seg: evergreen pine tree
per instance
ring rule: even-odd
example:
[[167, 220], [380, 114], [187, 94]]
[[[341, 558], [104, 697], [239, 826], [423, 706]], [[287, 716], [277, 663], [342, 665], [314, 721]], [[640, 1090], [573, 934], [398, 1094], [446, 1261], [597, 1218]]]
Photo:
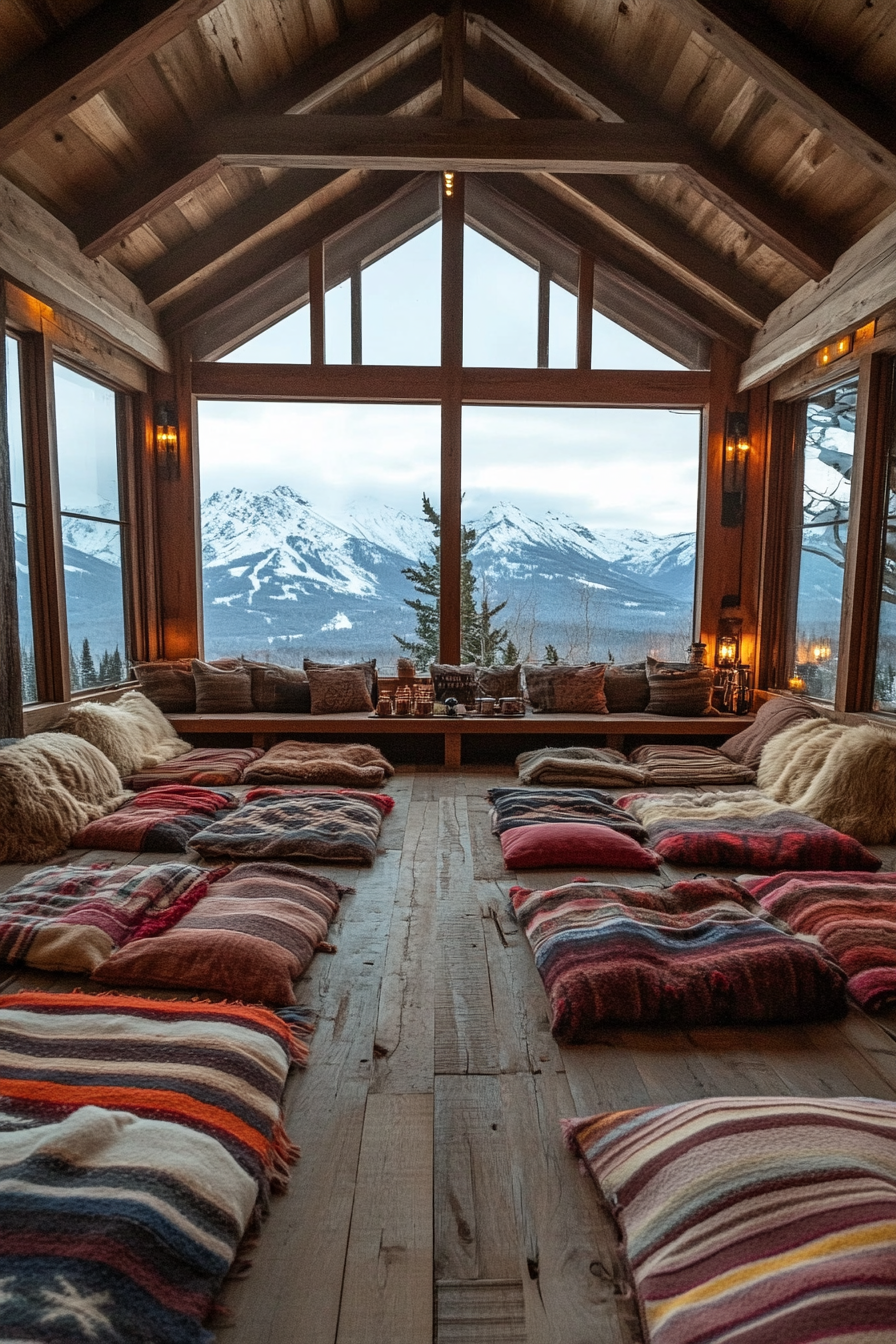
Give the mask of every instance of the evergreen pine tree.
[[98, 685], [106, 685], [110, 682], [109, 669], [110, 653], [105, 649], [100, 660], [97, 678]]
[[404, 599], [405, 603], [414, 611], [416, 623], [416, 640], [406, 640], [397, 635], [393, 636], [403, 651], [409, 654], [422, 666], [438, 660], [439, 652], [440, 531], [440, 515], [433, 507], [428, 497], [424, 493], [422, 505], [424, 517], [432, 528], [434, 539], [430, 546], [431, 560], [421, 560], [418, 566], [410, 566], [402, 570], [403, 576], [410, 580], [417, 592], [435, 599], [431, 604], [418, 599]]
[[75, 657], [71, 644], [69, 644], [69, 665], [70, 685], [72, 692], [82, 688], [81, 678], [79, 665]]
[[80, 660], [80, 685], [83, 689], [97, 685], [97, 672], [90, 649], [89, 640], [85, 637], [83, 642]]
[[503, 651], [503, 662], [507, 665], [513, 665], [520, 661], [520, 657], [518, 649], [512, 639], [508, 639]]
[[37, 699], [36, 669], [33, 650], [20, 646], [20, 656], [23, 700], [26, 703], [34, 703]]
[[551, 644], [547, 644], [545, 647], [545, 663], [553, 665], [559, 663], [559, 655], [555, 647]]
[[122, 682], [124, 678], [124, 672], [122, 660], [118, 645], [116, 645], [115, 649], [110, 658], [110, 681], [115, 684]]

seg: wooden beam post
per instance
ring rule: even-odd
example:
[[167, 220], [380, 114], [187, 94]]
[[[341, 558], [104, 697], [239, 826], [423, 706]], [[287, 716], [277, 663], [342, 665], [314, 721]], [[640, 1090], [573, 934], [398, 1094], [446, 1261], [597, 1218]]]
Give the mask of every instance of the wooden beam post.
[[173, 351], [174, 377], [157, 376], [154, 385], [155, 397], [175, 402], [178, 431], [176, 462], [164, 467], [158, 463], [156, 475], [157, 513], [165, 521], [167, 544], [160, 548], [158, 590], [161, 601], [163, 656], [168, 659], [198, 657], [201, 647], [201, 559], [194, 399], [192, 390], [190, 346], [185, 338], [177, 338]]
[[[5, 348], [0, 365], [0, 736], [15, 737], [24, 735], [22, 708], [22, 689], [16, 575], [15, 541], [12, 504], [7, 407], [7, 387]], [[5, 335], [5, 286], [0, 280], [0, 334]]]
[[550, 308], [550, 286], [551, 280], [549, 268], [542, 263], [539, 267], [538, 281], [537, 354], [537, 366], [541, 368], [549, 368], [549, 330]]
[[443, 387], [441, 436], [440, 547], [440, 661], [458, 663], [461, 655], [461, 486], [463, 324], [464, 178], [455, 173], [450, 197], [442, 186], [442, 351]]
[[590, 369], [592, 362], [592, 348], [594, 281], [594, 273], [595, 261], [592, 253], [582, 248], [579, 257], [577, 327], [577, 369]]
[[722, 469], [725, 441], [726, 411], [746, 410], [746, 400], [737, 401], [738, 356], [723, 342], [717, 341], [712, 344], [709, 403], [704, 413], [703, 476], [701, 484], [698, 536], [702, 541], [696, 587], [695, 608], [695, 628], [700, 630], [699, 638], [707, 644], [710, 662], [714, 659], [719, 620], [722, 615], [743, 619], [742, 602], [743, 576], [741, 570], [743, 539], [743, 522], [737, 527], [722, 527]]
[[324, 243], [318, 242], [309, 250], [310, 329], [311, 365], [323, 365], [326, 359], [325, 336], [325, 276]]
[[362, 276], [360, 267], [356, 266], [352, 270], [350, 276], [351, 324], [351, 361], [353, 365], [360, 365], [363, 361], [362, 330]]
[[58, 476], [56, 449], [52, 345], [46, 333], [35, 332], [24, 339], [25, 363], [24, 371], [26, 444], [25, 464], [27, 497], [35, 503], [30, 511], [29, 564], [33, 569], [41, 599], [33, 608], [36, 673], [39, 693], [42, 699], [54, 702], [68, 701], [71, 693]]
[[443, 22], [442, 55], [442, 116], [461, 119], [464, 111], [464, 57], [466, 21], [462, 0], [452, 0]]
[[881, 593], [884, 523], [887, 506], [888, 482], [887, 464], [890, 450], [888, 429], [892, 380], [889, 358], [880, 352], [863, 357], [860, 362], [853, 467], [851, 475], [850, 515], [845, 558], [835, 709], [850, 712], [872, 709]]

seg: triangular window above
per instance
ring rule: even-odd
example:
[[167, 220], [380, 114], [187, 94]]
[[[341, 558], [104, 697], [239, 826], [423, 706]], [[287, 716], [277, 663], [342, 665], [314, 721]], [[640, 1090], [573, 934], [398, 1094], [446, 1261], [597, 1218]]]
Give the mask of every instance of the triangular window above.
[[647, 370], [686, 370], [685, 366], [598, 311], [594, 311], [592, 322], [592, 368]]
[[463, 363], [469, 367], [536, 367], [538, 331], [538, 272], [470, 227], [466, 227], [464, 233], [464, 292]]
[[307, 303], [298, 309], [224, 355], [219, 362], [278, 363], [310, 363], [310, 310]]

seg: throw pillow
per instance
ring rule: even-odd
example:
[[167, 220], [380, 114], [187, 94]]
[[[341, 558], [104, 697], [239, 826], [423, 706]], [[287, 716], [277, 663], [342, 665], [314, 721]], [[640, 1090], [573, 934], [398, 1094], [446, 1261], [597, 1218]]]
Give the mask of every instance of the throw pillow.
[[296, 1003], [292, 983], [307, 969], [317, 949], [334, 950], [325, 942], [328, 928], [339, 907], [339, 899], [349, 888], [286, 864], [243, 864], [210, 886], [208, 894], [165, 935], [134, 940], [98, 968], [92, 977], [104, 984], [208, 989], [245, 1002], [262, 1002], [279, 1008]]
[[534, 712], [565, 712], [595, 714], [604, 714], [608, 712], [604, 687], [605, 665], [565, 666], [560, 665], [540, 666], [526, 664], [524, 668], [527, 692]]
[[193, 659], [192, 667], [196, 688], [196, 711], [201, 714], [252, 713], [254, 708], [251, 692], [251, 680], [248, 670], [239, 666], [227, 669]]
[[775, 735], [797, 722], [818, 717], [817, 711], [807, 702], [791, 696], [779, 696], [764, 702], [757, 711], [754, 722], [743, 731], [730, 738], [719, 747], [720, 752], [734, 762], [746, 765], [753, 770], [758, 769], [763, 747]]
[[891, 1335], [896, 1314], [892, 1227], [896, 1221], [896, 1103], [868, 1098], [716, 1097], [564, 1121], [566, 1140], [604, 1194], [619, 1225], [648, 1344], [713, 1344], [724, 1339], [761, 1344], [884, 1339]]
[[324, 670], [329, 669], [345, 671], [350, 670], [359, 670], [363, 672], [369, 696], [375, 708], [379, 697], [378, 675], [375, 658], [357, 663], [341, 664], [324, 663], [312, 660], [306, 657], [303, 661], [303, 667], [306, 672], [312, 669]]
[[311, 694], [306, 673], [300, 669], [271, 664], [254, 662], [243, 658], [242, 663], [250, 672], [252, 700], [256, 710], [266, 712], [311, 713]]
[[126, 780], [127, 787], [138, 791], [156, 787], [163, 784], [175, 784], [205, 786], [231, 785], [240, 782], [244, 770], [264, 754], [262, 748], [196, 748], [172, 761], [137, 772]]
[[134, 664], [134, 670], [142, 693], [165, 714], [190, 713], [195, 712], [196, 692], [190, 659]]
[[357, 667], [321, 668], [310, 667], [306, 673], [310, 690], [311, 714], [316, 715], [366, 711], [371, 712], [374, 708], [364, 671]]
[[566, 868], [583, 867], [658, 871], [660, 864], [659, 858], [628, 835], [598, 822], [562, 821], [520, 826], [502, 832], [500, 840], [505, 866], [508, 870], [557, 867]]
[[190, 750], [190, 744], [182, 740], [160, 710], [138, 690], [126, 693], [113, 703], [83, 702], [71, 708], [67, 715], [55, 726], [55, 731], [77, 735], [101, 750], [123, 776], [184, 754]]
[[491, 697], [498, 700], [504, 697], [519, 697], [521, 693], [521, 664], [509, 666], [477, 667], [477, 692], [480, 697]]
[[636, 713], [646, 711], [650, 696], [650, 691], [645, 664], [643, 662], [627, 665], [607, 664], [605, 674], [604, 687], [609, 713]]
[[260, 788], [250, 792], [243, 806], [219, 819], [193, 837], [191, 846], [204, 856], [229, 856], [241, 859], [307, 858], [373, 864], [377, 851], [377, 843], [384, 816], [394, 807], [394, 799], [387, 795], [358, 793], [352, 790], [316, 791], [296, 791], [274, 788]]
[[645, 712], [670, 716], [704, 716], [714, 713], [711, 704], [715, 674], [713, 669], [699, 665], [663, 662], [647, 657], [647, 675], [650, 692], [650, 699]]
[[477, 691], [477, 669], [475, 664], [456, 665], [433, 663], [429, 665], [432, 680], [435, 700], [441, 702], [448, 698], [453, 698], [468, 708], [474, 708]]

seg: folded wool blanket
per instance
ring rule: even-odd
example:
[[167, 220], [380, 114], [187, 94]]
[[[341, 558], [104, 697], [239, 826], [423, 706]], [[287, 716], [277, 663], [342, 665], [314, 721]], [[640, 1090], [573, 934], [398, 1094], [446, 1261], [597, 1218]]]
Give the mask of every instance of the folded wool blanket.
[[196, 748], [177, 758], [139, 771], [129, 776], [126, 781], [127, 787], [134, 790], [144, 790], [166, 784], [205, 786], [225, 786], [238, 783], [245, 769], [264, 754], [262, 748]]
[[775, 918], [785, 921], [796, 933], [816, 938], [848, 976], [847, 989], [862, 1007], [873, 1012], [896, 1001], [896, 875], [889, 873], [808, 872], [742, 880], [744, 885]]
[[488, 797], [492, 805], [491, 816], [492, 834], [499, 835], [516, 827], [537, 825], [547, 822], [595, 822], [627, 834], [640, 841], [646, 838], [646, 830], [630, 813], [616, 806], [608, 796], [592, 789], [564, 789], [497, 787], [488, 790]]
[[109, 869], [76, 866], [50, 867], [32, 873], [0, 896], [0, 958], [12, 963], [24, 963], [43, 970], [88, 974], [128, 939], [171, 926], [207, 892], [210, 880], [223, 874], [180, 863], [166, 863], [146, 866], [132, 865]]
[[88, 824], [72, 838], [72, 847], [77, 848], [159, 852], [183, 852], [188, 848], [191, 837], [206, 826], [210, 817], [237, 806], [233, 795], [180, 785], [163, 785], [140, 793], [116, 812]]
[[674, 794], [630, 795], [617, 801], [646, 826], [650, 846], [669, 862], [689, 866], [735, 867], [741, 871], [818, 869], [875, 871], [881, 867], [881, 860], [855, 840], [803, 814], [780, 806], [754, 791], [700, 795]]
[[630, 764], [622, 753], [608, 748], [578, 747], [548, 747], [523, 753], [515, 759], [521, 785], [620, 787], [642, 784], [648, 781], [642, 768]]
[[192, 847], [205, 856], [226, 856], [242, 859], [277, 859], [302, 857], [372, 865], [376, 856], [378, 838], [384, 816], [395, 806], [390, 795], [360, 793], [353, 790], [311, 791], [293, 791], [282, 788], [262, 788], [249, 792], [243, 806], [215, 821], [192, 838]]
[[874, 723], [855, 726], [836, 724], [824, 718], [798, 722], [775, 736], [764, 746], [756, 779], [760, 787], [772, 797], [867, 844], [889, 843], [896, 834], [896, 733]]
[[364, 744], [342, 744], [286, 741], [277, 744], [244, 771], [242, 783], [283, 783], [380, 788], [386, 779], [394, 774], [394, 768], [377, 748]]
[[645, 771], [647, 782], [655, 786], [710, 784], [750, 784], [755, 780], [755, 772], [752, 768], [728, 759], [716, 749], [702, 746], [665, 744], [644, 745], [632, 751], [628, 760]]
[[216, 1140], [178, 1124], [86, 1104], [56, 1123], [0, 1130], [0, 1331], [4, 1340], [44, 1341], [48, 1344], [212, 1344], [213, 1336], [202, 1326], [251, 1220], [257, 1194], [257, 1183]]
[[664, 890], [643, 890], [579, 881], [546, 892], [513, 886], [511, 896], [517, 919], [527, 935], [552, 1008], [552, 1034], [567, 1042], [586, 1041], [605, 1025], [665, 1025], [688, 1026], [777, 1021], [802, 1021], [839, 1016], [846, 1011], [843, 974], [819, 948], [780, 931], [745, 907], [745, 892], [734, 881], [711, 878], [681, 882]]
[[259, 1186], [263, 1203], [269, 1190], [284, 1189], [288, 1180], [288, 1161], [296, 1155], [282, 1125], [280, 1101], [290, 1063], [307, 1063], [308, 1016], [299, 1009], [285, 1009], [276, 1014], [264, 1008], [238, 1004], [152, 1000], [113, 994], [94, 995], [26, 992], [0, 997], [0, 1115], [23, 1115], [41, 1123], [60, 1120], [85, 1105], [127, 1111], [141, 1118], [171, 1122], [216, 1140]]
[[98, 748], [76, 736], [53, 732], [35, 734], [0, 751], [0, 862], [42, 862], [67, 850], [71, 838], [83, 825], [118, 808], [127, 798], [116, 769]]

